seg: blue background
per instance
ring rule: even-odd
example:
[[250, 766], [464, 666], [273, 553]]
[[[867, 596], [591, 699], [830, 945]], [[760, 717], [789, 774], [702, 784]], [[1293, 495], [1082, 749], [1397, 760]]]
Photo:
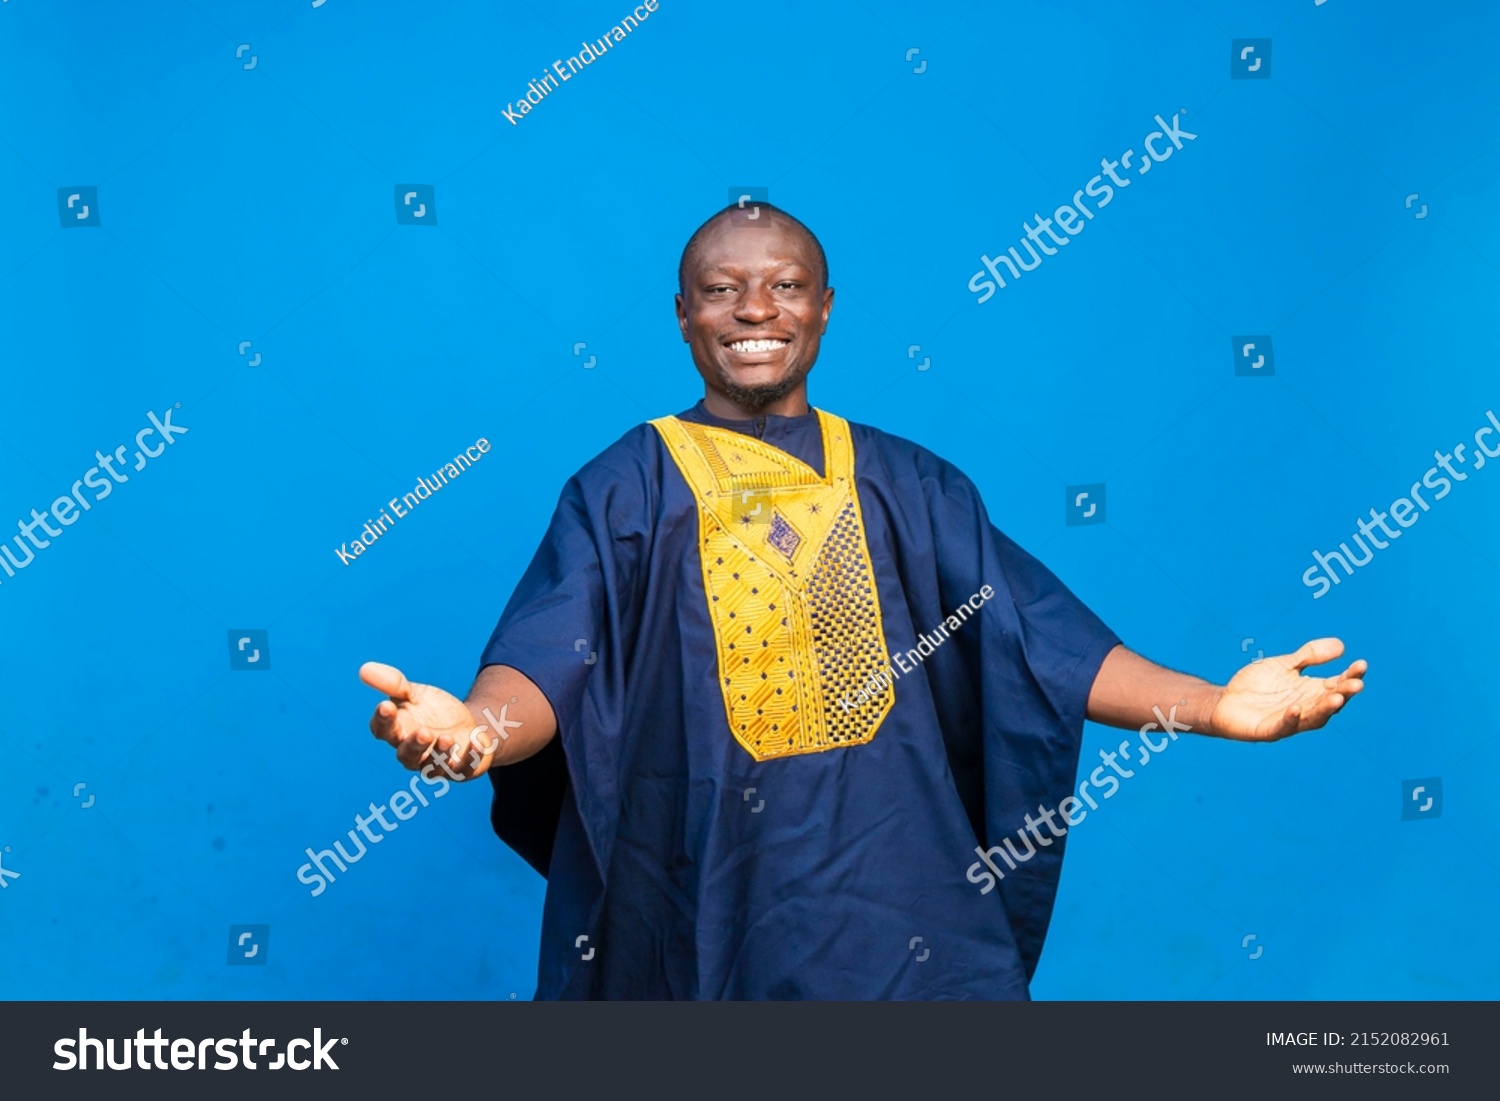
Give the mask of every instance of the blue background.
[[[1500, 15], [1491, 5], [1276, 2], [705, 4], [668, 0], [637, 31], [513, 126], [499, 112], [548, 66], [623, 17], [628, 0], [559, 3], [221, 2], [120, 4], [7, 0], [0, 21], [0, 519], [42, 509], [156, 412], [191, 430], [0, 586], [0, 867], [1, 998], [525, 998], [532, 994], [543, 882], [488, 833], [488, 784], [456, 789], [400, 827], [316, 899], [295, 870], [410, 778], [365, 729], [375, 697], [354, 675], [371, 658], [460, 693], [568, 475], [635, 423], [691, 405], [701, 390], [670, 313], [680, 246], [737, 184], [765, 187], [824, 240], [838, 299], [811, 390], [815, 404], [926, 444], [975, 478], [997, 523], [1061, 576], [1138, 651], [1220, 681], [1251, 656], [1335, 633], [1372, 663], [1368, 691], [1324, 731], [1264, 747], [1185, 737], [1076, 829], [1034, 995], [1044, 998], [1485, 998], [1500, 993], [1495, 655], [1500, 472], [1473, 472], [1401, 539], [1319, 601], [1299, 580], [1314, 548], [1332, 550], [1372, 506], [1384, 509], [1497, 406]], [[1194, 140], [1116, 196], [1069, 246], [979, 306], [968, 277], [1146, 133], [1179, 110]], [[496, 449], [346, 567], [334, 554], [379, 508], [483, 435]], [[242, 627], [268, 631], [270, 670], [231, 671], [225, 635]], [[1231, 337], [1271, 335], [1275, 377], [1235, 377]], [[1065, 486], [1105, 483], [1107, 524], [1066, 526]], [[99, 226], [60, 229], [58, 188], [96, 186]], [[396, 225], [396, 185], [432, 185], [437, 226]], [[1272, 39], [1269, 78], [1230, 79], [1234, 38]], [[1403, 780], [1441, 778], [1441, 817], [1403, 821]], [[231, 925], [271, 930], [257, 966], [226, 965]], [[1123, 735], [1090, 726], [1083, 768]]]

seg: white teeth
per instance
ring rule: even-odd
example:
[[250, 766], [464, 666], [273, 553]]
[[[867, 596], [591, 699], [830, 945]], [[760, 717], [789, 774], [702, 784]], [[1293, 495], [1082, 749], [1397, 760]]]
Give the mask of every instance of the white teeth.
[[773, 339], [760, 339], [735, 342], [730, 345], [732, 350], [743, 353], [765, 352], [775, 350], [786, 345], [789, 341]]

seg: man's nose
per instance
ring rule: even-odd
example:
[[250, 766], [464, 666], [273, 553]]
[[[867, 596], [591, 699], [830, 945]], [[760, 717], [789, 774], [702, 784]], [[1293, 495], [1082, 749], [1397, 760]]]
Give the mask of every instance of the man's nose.
[[777, 315], [778, 311], [774, 298], [766, 286], [754, 285], [746, 289], [736, 306], [735, 315], [739, 319], [751, 322], [761, 322]]

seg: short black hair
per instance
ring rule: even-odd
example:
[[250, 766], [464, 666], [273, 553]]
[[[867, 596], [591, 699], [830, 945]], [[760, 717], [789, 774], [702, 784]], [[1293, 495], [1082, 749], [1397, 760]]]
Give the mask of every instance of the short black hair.
[[[737, 203], [731, 203], [711, 216], [694, 231], [684, 248], [679, 264], [679, 293], [685, 293], [686, 276], [690, 263], [695, 257], [701, 238], [709, 228], [721, 220], [736, 212], [743, 212], [743, 208]], [[826, 288], [829, 284], [829, 269], [825, 251], [817, 236], [802, 222], [790, 213], [764, 200], [755, 200], [751, 205], [785, 220], [806, 236], [812, 244], [817, 255], [822, 286]]]

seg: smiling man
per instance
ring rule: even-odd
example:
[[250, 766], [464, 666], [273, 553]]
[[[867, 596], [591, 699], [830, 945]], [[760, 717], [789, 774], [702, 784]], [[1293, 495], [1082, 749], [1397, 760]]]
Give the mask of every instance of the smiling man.
[[[1301, 673], [1343, 653], [1336, 638], [1246, 666], [1224, 687], [1164, 668], [1133, 653], [1049, 571], [991, 524], [974, 485], [954, 467], [916, 444], [808, 407], [806, 385], [834, 304], [824, 252], [810, 230], [786, 213], [762, 203], [754, 218], [731, 206], [697, 229], [682, 255], [676, 319], [706, 389], [693, 409], [635, 428], [569, 480], [541, 546], [500, 618], [466, 702], [375, 662], [361, 668], [364, 681], [385, 694], [370, 724], [407, 767], [493, 780], [493, 828], [546, 878], [538, 998], [1026, 999], [1052, 910], [1067, 836], [1056, 811], [1074, 791], [1084, 719], [1136, 729], [1168, 716], [1175, 731], [1265, 742], [1321, 726], [1363, 685], [1364, 661], [1324, 679]], [[971, 872], [976, 849], [994, 872], [980, 889]]]

